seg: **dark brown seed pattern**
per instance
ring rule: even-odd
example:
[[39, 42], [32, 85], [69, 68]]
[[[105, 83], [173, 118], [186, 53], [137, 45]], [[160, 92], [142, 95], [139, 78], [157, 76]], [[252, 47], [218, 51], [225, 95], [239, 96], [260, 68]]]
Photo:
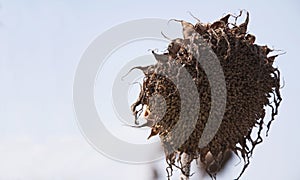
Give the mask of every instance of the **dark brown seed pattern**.
[[[183, 153], [189, 154], [191, 160], [199, 159], [207, 173], [214, 179], [221, 166], [223, 160], [227, 152], [231, 151], [244, 160], [244, 166], [240, 174], [237, 178], [238, 180], [249, 164], [249, 159], [252, 155], [254, 147], [263, 141], [261, 135], [264, 124], [267, 124], [267, 134], [274, 117], [277, 114], [279, 105], [281, 101], [280, 88], [280, 73], [278, 69], [273, 66], [274, 59], [278, 56], [267, 56], [272, 50], [266, 46], [262, 46], [255, 44], [255, 36], [247, 33], [247, 28], [249, 20], [249, 13], [247, 12], [245, 22], [239, 25], [235, 24], [237, 18], [230, 14], [211, 24], [206, 24], [199, 22], [195, 25], [181, 20], [174, 20], [181, 23], [183, 28], [183, 39], [178, 38], [170, 42], [167, 53], [159, 54], [152, 52], [157, 61], [156, 64], [145, 67], [136, 67], [144, 72], [145, 76], [139, 97], [135, 103], [131, 107], [137, 122], [138, 114], [143, 110], [136, 108], [140, 105], [147, 106], [148, 110], [146, 119], [152, 122], [150, 137], [159, 134], [163, 146], [165, 151], [166, 160], [169, 165], [167, 169], [169, 178], [172, 174], [173, 167], [179, 168], [183, 174], [189, 175], [185, 167], [181, 163], [181, 157]], [[206, 147], [199, 148], [198, 144], [208, 119], [211, 106], [211, 89], [207, 75], [201, 66], [191, 52], [191, 37], [196, 48], [206, 48], [196, 40], [200, 38], [205, 41], [217, 56], [219, 60], [224, 73], [227, 93], [226, 102], [226, 107], [222, 122], [216, 134]], [[182, 101], [180, 98], [180, 94], [174, 82], [178, 81], [181, 74], [181, 68], [185, 68], [193, 80], [193, 83], [196, 85], [200, 102], [199, 114], [195, 128], [190, 134], [187, 140], [178, 147], [173, 146], [177, 142], [181, 142], [181, 138], [188, 128], [189, 124], [188, 119], [190, 114], [186, 113], [185, 122], [180, 122], [180, 130], [174, 135], [172, 130], [179, 121], [179, 115], [183, 108], [191, 108], [189, 107], [181, 107]], [[157, 95], [161, 95], [165, 101], [150, 101], [150, 97]], [[268, 122], [264, 119], [267, 107], [270, 107], [271, 118]], [[190, 93], [189, 89], [182, 87], [180, 93]], [[232, 16], [235, 20], [233, 24], [229, 21]], [[254, 137], [253, 133], [254, 128], [257, 134]], [[211, 156], [209, 161], [207, 158], [208, 153]], [[210, 61], [209, 56], [204, 61]], [[180, 84], [185, 86], [184, 81]], [[164, 105], [166, 108], [159, 108]], [[192, 33], [196, 31], [196, 35]]]

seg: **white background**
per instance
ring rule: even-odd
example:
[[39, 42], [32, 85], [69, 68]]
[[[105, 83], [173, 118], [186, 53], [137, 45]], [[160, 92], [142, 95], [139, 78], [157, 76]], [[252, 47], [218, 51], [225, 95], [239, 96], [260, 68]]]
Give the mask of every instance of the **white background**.
[[[229, 12], [238, 13], [240, 9], [247, 9], [250, 13], [249, 32], [256, 35], [257, 43], [284, 50], [288, 53], [279, 57], [276, 63], [280, 70], [285, 81], [285, 86], [282, 90], [283, 101], [280, 108], [279, 115], [271, 126], [270, 135], [256, 148], [250, 165], [241, 179], [268, 179], [279, 180], [283, 179], [296, 180], [300, 179], [299, 162], [300, 141], [298, 140], [300, 133], [299, 129], [300, 123], [298, 115], [299, 109], [299, 94], [300, 89], [298, 72], [300, 67], [299, 52], [300, 3], [296, 1], [253, 1], [249, 2], [231, 1], [202, 1], [198, 0], [190, 1], [111, 1], [39, 1], [35, 0], [23, 1], [8, 1], [0, 1], [0, 83], [0, 179], [131, 179], [151, 179], [151, 168], [155, 166], [159, 169], [162, 179], [166, 179], [163, 161], [154, 164], [136, 165], [123, 164], [109, 159], [95, 150], [88, 144], [77, 126], [72, 101], [72, 84], [77, 65], [83, 52], [94, 38], [115, 25], [131, 20], [151, 17], [168, 19], [175, 18], [196, 22], [186, 11], [190, 11], [204, 22], [212, 22]], [[234, 179], [240, 170], [239, 166], [234, 166], [239, 160], [234, 158], [231, 168], [218, 179]], [[191, 179], [198, 179], [197, 174]], [[145, 49], [145, 54], [150, 52]]]

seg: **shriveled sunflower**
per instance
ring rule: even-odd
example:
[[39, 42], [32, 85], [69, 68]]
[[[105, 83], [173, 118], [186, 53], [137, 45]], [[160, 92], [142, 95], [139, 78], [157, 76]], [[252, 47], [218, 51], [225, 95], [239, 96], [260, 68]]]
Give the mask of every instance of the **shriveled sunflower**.
[[[183, 28], [183, 38], [178, 38], [171, 41], [166, 53], [160, 54], [152, 52], [157, 60], [156, 64], [144, 67], [136, 67], [144, 72], [145, 76], [139, 98], [132, 106], [132, 110], [137, 119], [142, 110], [136, 108], [140, 105], [146, 106], [146, 118], [152, 129], [149, 137], [159, 134], [166, 155], [168, 177], [172, 175], [173, 166], [179, 168], [186, 177], [190, 176], [190, 162], [199, 158], [207, 173], [214, 179], [221, 166], [223, 160], [226, 153], [231, 151], [244, 160], [244, 167], [237, 179], [239, 179], [249, 164], [249, 160], [256, 145], [263, 141], [261, 134], [265, 122], [266, 109], [270, 106], [270, 119], [267, 123], [267, 134], [274, 117], [277, 113], [279, 105], [282, 99], [280, 93], [280, 71], [273, 66], [274, 59], [279, 55], [267, 56], [273, 50], [268, 47], [255, 44], [255, 36], [246, 32], [249, 20], [249, 13], [247, 12], [245, 22], [237, 26], [236, 20], [241, 16], [242, 12], [237, 17], [229, 14], [215, 22], [206, 24], [199, 21], [195, 25], [182, 20], [174, 20], [181, 23]], [[211, 112], [212, 100], [212, 88], [207, 71], [216, 68], [209, 64], [205, 69], [199, 61], [199, 56], [203, 62], [211, 62], [216, 56], [218, 60], [224, 76], [225, 89], [217, 85], [222, 79], [217, 80], [216, 93], [226, 91], [225, 101], [216, 102], [216, 107], [225, 102], [221, 123], [211, 139], [205, 146], [199, 146], [199, 142], [202, 137], [209, 118], [216, 119]], [[182, 158], [184, 154], [188, 157], [182, 165]], [[215, 56], [211, 56], [206, 52], [212, 52]], [[193, 124], [190, 119], [197, 119]], [[181, 99], [185, 96], [193, 98]], [[253, 129], [257, 134], [254, 138]], [[193, 103], [198, 99], [200, 103]], [[193, 86], [196, 91], [192, 90]]]

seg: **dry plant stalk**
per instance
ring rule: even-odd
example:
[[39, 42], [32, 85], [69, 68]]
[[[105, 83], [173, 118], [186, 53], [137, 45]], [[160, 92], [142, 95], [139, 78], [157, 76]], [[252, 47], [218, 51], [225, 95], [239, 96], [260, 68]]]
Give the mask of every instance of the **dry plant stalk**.
[[[159, 134], [166, 155], [168, 178], [172, 175], [173, 168], [176, 167], [180, 169], [184, 175], [190, 176], [189, 169], [190, 164], [194, 159], [199, 159], [207, 173], [214, 179], [220, 168], [226, 152], [231, 151], [244, 160], [244, 166], [240, 174], [236, 179], [239, 179], [249, 164], [249, 159], [252, 155], [254, 148], [263, 141], [261, 134], [264, 124], [267, 123], [267, 133], [274, 118], [277, 114], [279, 105], [282, 99], [280, 93], [280, 73], [278, 69], [273, 66], [274, 59], [279, 55], [271, 56], [267, 56], [272, 50], [268, 47], [255, 44], [255, 36], [246, 32], [249, 20], [249, 13], [247, 12], [245, 22], [239, 25], [235, 21], [241, 16], [242, 11], [238, 17], [230, 14], [211, 24], [204, 24], [199, 21], [194, 25], [188, 22], [181, 20], [174, 20], [182, 23], [184, 39], [179, 38], [171, 41], [168, 47], [168, 51], [163, 54], [157, 54], [152, 52], [157, 60], [156, 64], [144, 67], [135, 67], [143, 71], [145, 76], [139, 97], [136, 102], [132, 105], [132, 110], [137, 119], [143, 108], [139, 109], [136, 107], [141, 106], [147, 106], [146, 118], [151, 126], [152, 130], [149, 137]], [[225, 76], [227, 94], [226, 101], [226, 107], [222, 122], [217, 132], [209, 144], [202, 148], [198, 146], [202, 134], [209, 116], [211, 105], [211, 88], [206, 74], [201, 66], [191, 52], [191, 40], [196, 47], [193, 48], [204, 48], [198, 40], [199, 38], [203, 39], [218, 57]], [[179, 147], [172, 146], [176, 141], [180, 141], [180, 137], [187, 132], [185, 131], [187, 124], [183, 123], [179, 133], [174, 136], [169, 136], [179, 119], [179, 114], [182, 109], [180, 95], [179, 91], [171, 80], [172, 78], [176, 80], [181, 72], [181, 68], [185, 68], [193, 79], [193, 83], [196, 85], [200, 101], [199, 114], [195, 128], [186, 141]], [[271, 119], [267, 122], [264, 119], [267, 107], [270, 107]], [[151, 97], [158, 94], [163, 97], [165, 101], [151, 101]], [[183, 165], [181, 160], [184, 153], [190, 157], [188, 162]], [[251, 134], [254, 128], [257, 133], [255, 138]], [[189, 93], [189, 89], [183, 88], [183, 93]], [[163, 76], [167, 72], [169, 73], [169, 77]], [[211, 61], [208, 57], [205, 61]], [[228, 21], [233, 18], [234, 22]], [[196, 35], [190, 32], [196, 32]], [[207, 159], [209, 155], [211, 160]]]

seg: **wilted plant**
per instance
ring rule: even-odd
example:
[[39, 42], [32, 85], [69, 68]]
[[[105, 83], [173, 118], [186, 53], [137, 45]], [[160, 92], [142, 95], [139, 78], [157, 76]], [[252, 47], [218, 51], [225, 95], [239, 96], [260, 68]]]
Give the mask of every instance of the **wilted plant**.
[[[215, 179], [226, 153], [231, 151], [244, 160], [244, 166], [237, 179], [239, 179], [249, 164], [249, 160], [256, 145], [263, 141], [261, 134], [264, 124], [267, 123], [267, 134], [281, 101], [280, 88], [280, 71], [273, 66], [274, 59], [279, 55], [267, 56], [273, 50], [266, 46], [255, 45], [255, 36], [246, 32], [249, 20], [249, 13], [247, 12], [245, 21], [239, 26], [236, 22], [243, 12], [236, 16], [229, 14], [212, 24], [199, 22], [194, 25], [182, 20], [174, 20], [181, 23], [183, 28], [183, 38], [171, 40], [166, 53], [158, 54], [152, 51], [157, 61], [154, 65], [136, 68], [142, 70], [145, 76], [139, 97], [132, 106], [132, 110], [136, 118], [136, 124], [139, 115], [143, 110], [143, 106], [146, 106], [145, 116], [152, 129], [150, 137], [159, 134], [166, 155], [168, 178], [172, 175], [173, 167], [179, 168], [186, 177], [190, 177], [190, 164], [194, 159], [199, 159], [208, 174]], [[212, 88], [206, 71], [198, 60], [200, 56], [202, 60], [208, 62], [212, 61], [212, 56], [205, 54], [209, 51], [213, 51], [220, 63], [226, 86], [225, 109], [220, 126], [209, 143], [203, 147], [199, 146], [199, 142], [202, 137], [211, 112], [212, 98]], [[265, 121], [266, 107], [270, 107], [271, 119], [267, 122]], [[196, 93], [191, 90], [188, 79], [190, 78], [196, 88]], [[195, 124], [190, 124], [195, 112], [197, 116]], [[192, 98], [182, 99], [183, 94], [190, 94]], [[221, 87], [217, 86], [215, 91], [225, 91]], [[252, 132], [255, 128], [257, 133], [255, 139]], [[200, 103], [193, 103], [195, 99], [199, 99]], [[208, 70], [216, 68], [213, 66], [208, 66]], [[179, 115], [184, 111], [183, 118]], [[177, 130], [173, 131], [176, 125]]]

